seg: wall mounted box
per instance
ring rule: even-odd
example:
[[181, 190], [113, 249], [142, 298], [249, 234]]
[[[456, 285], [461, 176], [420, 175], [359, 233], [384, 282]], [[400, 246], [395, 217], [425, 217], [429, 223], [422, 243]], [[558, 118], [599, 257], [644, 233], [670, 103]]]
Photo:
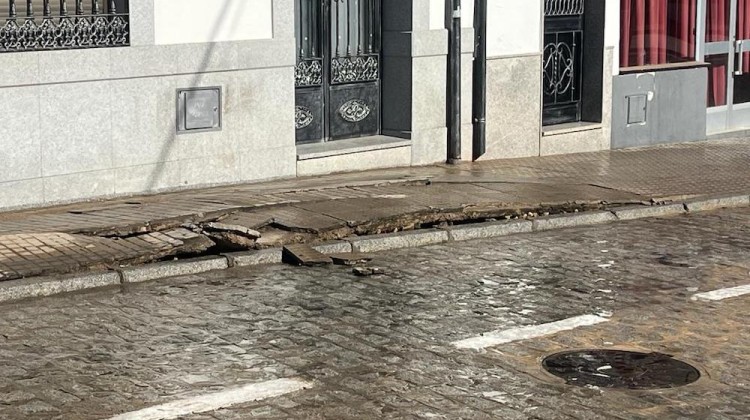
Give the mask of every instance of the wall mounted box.
[[647, 95], [643, 94], [633, 95], [627, 96], [628, 104], [627, 124], [642, 124], [647, 122]]
[[177, 130], [178, 134], [208, 131], [221, 131], [222, 123], [221, 119], [222, 115], [221, 108], [222, 92], [221, 87], [204, 87], [200, 88], [177, 89]]

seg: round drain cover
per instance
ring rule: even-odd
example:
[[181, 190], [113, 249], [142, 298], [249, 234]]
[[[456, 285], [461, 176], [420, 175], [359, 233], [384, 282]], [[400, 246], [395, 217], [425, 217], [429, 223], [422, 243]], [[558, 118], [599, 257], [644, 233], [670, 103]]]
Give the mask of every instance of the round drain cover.
[[700, 372], [692, 366], [686, 363], [675, 359], [668, 355], [659, 353], [647, 353], [613, 350], [585, 350], [556, 353], [543, 360], [543, 367], [552, 374], [566, 380], [568, 384], [580, 386], [595, 386], [605, 388], [649, 389], [656, 388], [674, 388], [692, 383], [700, 379]]

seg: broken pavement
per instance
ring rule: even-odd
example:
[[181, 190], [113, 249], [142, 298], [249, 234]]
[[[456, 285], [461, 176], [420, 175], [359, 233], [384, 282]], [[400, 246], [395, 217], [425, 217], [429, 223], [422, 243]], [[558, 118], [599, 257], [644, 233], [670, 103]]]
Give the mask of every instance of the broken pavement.
[[625, 205], [651, 205], [689, 197], [750, 192], [750, 144], [742, 140], [727, 140], [642, 149], [496, 161], [460, 165], [394, 169], [187, 191], [23, 211], [0, 213], [0, 280], [101, 269], [242, 250], [253, 250], [297, 244], [309, 244], [357, 236], [509, 218], [531, 218], [542, 215], [614, 208]]

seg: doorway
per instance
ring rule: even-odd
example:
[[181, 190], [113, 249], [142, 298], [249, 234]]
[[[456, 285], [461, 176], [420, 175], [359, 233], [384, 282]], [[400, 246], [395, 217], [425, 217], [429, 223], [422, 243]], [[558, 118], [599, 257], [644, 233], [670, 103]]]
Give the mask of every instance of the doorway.
[[381, 125], [381, 0], [295, 0], [295, 31], [297, 47], [297, 63], [295, 71], [295, 126], [297, 143], [311, 143], [360, 137], [380, 134]]
[[542, 70], [543, 104], [542, 122], [544, 126], [581, 121], [583, 68], [584, 0], [567, 1], [555, 0], [545, 2], [543, 66]]
[[705, 8], [702, 8], [705, 25], [705, 34], [703, 50], [705, 62], [709, 64], [708, 75], [708, 93], [707, 130], [709, 134], [736, 130], [750, 127], [750, 0], [705, 0]]

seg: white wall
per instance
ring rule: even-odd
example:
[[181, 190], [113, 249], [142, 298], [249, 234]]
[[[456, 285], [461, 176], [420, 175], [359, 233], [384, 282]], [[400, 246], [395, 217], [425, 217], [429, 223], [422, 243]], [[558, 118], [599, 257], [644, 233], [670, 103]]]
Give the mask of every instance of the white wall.
[[429, 25], [429, 29], [433, 30], [440, 29], [445, 29], [445, 0], [430, 0], [429, 8], [430, 18]]
[[542, 2], [531, 0], [497, 0], [488, 2], [487, 52], [489, 57], [516, 55], [535, 53], [540, 53], [541, 49]]
[[199, 43], [259, 39], [269, 39], [273, 37], [273, 23], [272, 0], [155, 0], [154, 5], [154, 19], [155, 41], [156, 45], [167, 44]]
[[461, 9], [462, 28], [472, 28], [474, 21], [474, 0], [462, 0]]
[[620, 0], [606, 0], [605, 40], [605, 47], [614, 47], [613, 62], [613, 74], [615, 75], [619, 74], [619, 59], [620, 25]]

